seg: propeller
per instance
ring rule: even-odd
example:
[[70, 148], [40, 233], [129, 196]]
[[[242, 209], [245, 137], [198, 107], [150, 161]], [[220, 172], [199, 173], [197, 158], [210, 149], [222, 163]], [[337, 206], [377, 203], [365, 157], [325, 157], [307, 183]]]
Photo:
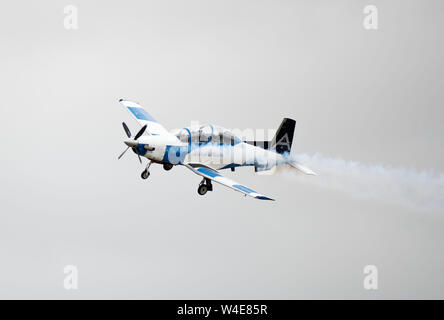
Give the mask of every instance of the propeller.
[[129, 146], [119, 155], [118, 160], [120, 160], [120, 159], [126, 152], [130, 147]]
[[128, 138], [132, 137], [131, 136], [131, 133], [128, 127], [125, 122], [122, 122], [123, 127]]
[[134, 140], [138, 140], [138, 139], [145, 131], [147, 127], [147, 125], [144, 125], [139, 131], [134, 138]]
[[[141, 137], [146, 130], [148, 125], [144, 125], [137, 133], [134, 138], [134, 139], [129, 141], [125, 141], [125, 143], [128, 147], [119, 155], [118, 159], [119, 159], [126, 153], [129, 148], [132, 148], [133, 150], [137, 155], [140, 163], [142, 163], [138, 148], [137, 149], [138, 142], [137, 140]], [[122, 122], [122, 125], [126, 134], [130, 139], [131, 137], [131, 133], [128, 127], [125, 122]]]

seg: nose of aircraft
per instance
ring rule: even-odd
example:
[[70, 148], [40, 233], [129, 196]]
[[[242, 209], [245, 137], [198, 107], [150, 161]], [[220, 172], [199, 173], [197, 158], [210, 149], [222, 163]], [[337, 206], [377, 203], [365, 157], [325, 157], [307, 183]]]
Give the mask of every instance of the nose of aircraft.
[[138, 145], [138, 141], [134, 140], [127, 139], [129, 140], [125, 140], [124, 143], [129, 147], [136, 147]]

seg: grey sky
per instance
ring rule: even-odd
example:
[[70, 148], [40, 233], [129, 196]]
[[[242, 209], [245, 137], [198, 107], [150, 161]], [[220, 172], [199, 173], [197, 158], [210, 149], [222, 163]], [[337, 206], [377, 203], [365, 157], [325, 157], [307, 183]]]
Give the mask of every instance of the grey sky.
[[[119, 98], [135, 99], [168, 128], [181, 128], [195, 121], [215, 123], [230, 128], [276, 128], [284, 116], [297, 119], [294, 152], [312, 154], [317, 152], [349, 160], [444, 171], [442, 143], [444, 49], [442, 39], [444, 2], [440, 1], [113, 1], [16, 1], [6, 4], [0, 14], [0, 76], [3, 149], [1, 166], [0, 249], [0, 298], [443, 298], [444, 212], [430, 213], [380, 200], [361, 198], [278, 175], [257, 177], [250, 167], [226, 175], [278, 201], [272, 203], [248, 199], [220, 186], [202, 198], [196, 191], [200, 178], [184, 168], [176, 167], [167, 172], [154, 164], [148, 181], [140, 180], [141, 166], [132, 152], [117, 162], [117, 157], [124, 148], [121, 122], [125, 120], [133, 131], [138, 126], [118, 103]], [[79, 267], [79, 290], [67, 292], [63, 287], [63, 267], [69, 263]], [[379, 8], [379, 30], [364, 31], [362, 9], [369, 3]], [[379, 290], [363, 290], [363, 267], [369, 263], [379, 267]], [[79, 30], [64, 30], [63, 6], [72, 4], [79, 8]]]

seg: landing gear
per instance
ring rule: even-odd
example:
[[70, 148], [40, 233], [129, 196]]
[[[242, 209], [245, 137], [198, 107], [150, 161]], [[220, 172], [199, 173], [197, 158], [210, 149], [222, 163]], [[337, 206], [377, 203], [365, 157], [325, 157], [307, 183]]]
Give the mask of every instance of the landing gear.
[[203, 184], [201, 185], [199, 185], [198, 189], [198, 193], [201, 195], [205, 195], [207, 193], [208, 189], [207, 185]]
[[151, 161], [149, 161], [145, 169], [141, 174], [141, 178], [143, 179], [147, 179], [150, 175], [149, 168], [151, 164]]
[[208, 179], [204, 178], [200, 184], [197, 191], [199, 195], [204, 195], [208, 192], [206, 191], [212, 191], [213, 189], [212, 184], [210, 179]]
[[168, 163], [167, 163], [163, 164], [163, 166], [164, 170], [168, 171], [172, 169], [173, 167], [173, 165]]
[[143, 179], [147, 179], [149, 177], [150, 173], [148, 170], [144, 170], [141, 174], [141, 178]]

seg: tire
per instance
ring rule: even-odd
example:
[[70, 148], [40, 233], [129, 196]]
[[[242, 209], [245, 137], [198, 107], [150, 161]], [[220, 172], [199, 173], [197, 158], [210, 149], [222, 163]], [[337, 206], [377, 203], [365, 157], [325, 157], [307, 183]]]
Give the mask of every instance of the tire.
[[163, 166], [164, 170], [168, 171], [172, 169], [173, 167], [173, 165], [171, 164], [165, 163], [167, 164], [163, 164]]
[[208, 187], [204, 184], [203, 184], [198, 187], [198, 191], [199, 195], [205, 195], [207, 192], [208, 191]]
[[150, 172], [146, 170], [144, 170], [141, 174], [141, 178], [143, 179], [147, 179], [150, 175]]

